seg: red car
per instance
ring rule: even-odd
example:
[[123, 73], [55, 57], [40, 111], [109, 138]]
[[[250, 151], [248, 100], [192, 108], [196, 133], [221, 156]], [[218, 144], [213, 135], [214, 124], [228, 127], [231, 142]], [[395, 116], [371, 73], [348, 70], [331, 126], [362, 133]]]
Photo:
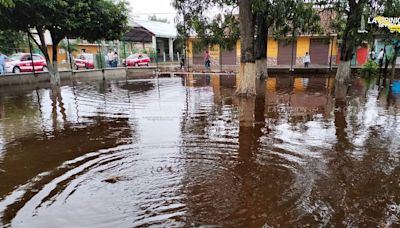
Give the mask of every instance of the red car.
[[78, 70], [81, 68], [86, 69], [94, 69], [94, 56], [93, 54], [89, 54], [83, 53], [85, 54], [79, 54], [74, 60], [75, 69]]
[[[38, 54], [32, 54], [31, 58], [31, 54], [27, 53], [17, 53], [7, 57], [5, 64], [5, 68], [6, 73], [12, 73], [29, 72], [33, 72], [33, 68], [34, 68], [35, 71], [48, 71], [48, 69], [45, 58], [42, 56]], [[33, 62], [34, 67], [32, 67], [32, 62]], [[32, 57], [33, 57], [33, 61], [32, 61]]]
[[133, 54], [129, 56], [124, 61], [124, 65], [127, 66], [149, 66], [150, 61], [151, 61], [149, 57], [147, 55], [143, 54]]

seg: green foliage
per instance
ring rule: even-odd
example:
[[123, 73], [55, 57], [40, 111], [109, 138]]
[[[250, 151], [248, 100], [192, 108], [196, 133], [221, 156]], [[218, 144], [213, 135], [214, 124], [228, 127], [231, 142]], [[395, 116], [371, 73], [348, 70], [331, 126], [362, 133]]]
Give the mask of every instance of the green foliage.
[[[174, 0], [173, 4], [179, 14], [177, 27], [180, 38], [184, 39], [193, 34], [200, 39], [195, 47], [205, 47], [211, 44], [219, 44], [225, 49], [231, 49], [239, 38], [240, 34], [240, 30], [239, 21], [237, 16], [238, 10], [238, 0], [207, 0], [201, 1], [179, 0]], [[313, 5], [303, 1], [287, 0], [274, 1], [264, 0], [253, 0], [252, 3], [253, 14], [258, 16], [262, 15], [266, 21], [266, 29], [262, 32], [267, 33], [267, 30], [272, 30], [274, 38], [279, 39], [283, 39], [289, 35], [295, 35], [294, 38], [301, 33], [312, 33], [316, 34], [321, 31], [320, 20], [317, 12], [313, 9]], [[220, 13], [210, 17], [210, 11], [214, 11], [219, 8]], [[255, 24], [256, 28], [259, 25]]]
[[[296, 40], [298, 35], [303, 34], [321, 34], [322, 30], [320, 23], [320, 17], [317, 11], [313, 8], [313, 4], [306, 3], [302, 1], [285, 0], [281, 1], [277, 8], [282, 12], [279, 13], [285, 15], [285, 18], [281, 18], [279, 21], [280, 25], [275, 25], [273, 35], [274, 39], [284, 39], [288, 41]], [[291, 35], [289, 37], [286, 35]]]
[[[99, 0], [49, 0], [45, 1], [41, 0], [13, 0], [14, 4], [14, 8], [8, 8], [0, 5], [0, 27], [10, 29], [16, 31], [29, 31], [36, 30], [41, 36], [47, 29], [50, 33], [54, 45], [57, 46], [59, 42], [67, 36], [72, 37], [79, 37], [91, 41], [103, 39], [110, 40], [119, 39], [126, 29], [128, 11], [125, 1]], [[43, 52], [48, 52], [44, 46], [37, 43]], [[46, 59], [49, 58], [45, 53]]]
[[7, 8], [14, 7], [14, 4], [12, 0], [0, 0], [0, 6], [9, 7]]
[[[76, 52], [80, 51], [79, 50], [79, 46], [78, 43], [80, 42], [78, 38], [75, 42], [69, 42], [69, 50], [71, 53]], [[60, 43], [59, 47], [62, 48], [68, 52], [68, 42], [64, 40], [63, 39]]]
[[365, 77], [370, 77], [375, 75], [378, 74], [379, 70], [379, 68], [378, 64], [374, 61], [369, 59], [363, 66], [362, 68], [358, 70], [358, 73]]
[[[200, 1], [178, 0], [174, 0], [173, 5], [177, 10], [179, 15], [178, 19], [177, 28], [179, 36], [178, 39], [178, 43], [185, 43], [186, 39], [191, 35], [195, 33], [198, 40], [197, 48], [206, 47], [212, 44], [219, 44], [222, 48], [229, 49], [233, 48], [239, 37], [239, 22], [237, 19], [235, 11], [237, 2], [233, 0], [206, 0]], [[210, 18], [210, 10], [217, 8], [222, 12]]]
[[20, 52], [24, 51], [29, 48], [28, 47], [28, 43], [26, 33], [24, 33], [16, 31], [8, 30], [3, 30], [5, 31], [0, 31], [0, 49], [4, 54], [9, 55], [16, 52]]

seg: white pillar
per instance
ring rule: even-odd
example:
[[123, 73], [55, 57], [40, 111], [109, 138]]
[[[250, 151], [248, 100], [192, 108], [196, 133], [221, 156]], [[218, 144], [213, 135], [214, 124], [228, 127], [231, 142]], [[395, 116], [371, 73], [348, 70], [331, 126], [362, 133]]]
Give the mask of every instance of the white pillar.
[[173, 39], [171, 38], [169, 38], [169, 53], [170, 61], [174, 61], [173, 58]]
[[166, 61], [166, 54], [164, 50], [163, 55], [163, 59], [165, 63]]
[[152, 47], [155, 53], [157, 53], [157, 49], [156, 51], [157, 46], [156, 41], [156, 37], [154, 36], [152, 36]]

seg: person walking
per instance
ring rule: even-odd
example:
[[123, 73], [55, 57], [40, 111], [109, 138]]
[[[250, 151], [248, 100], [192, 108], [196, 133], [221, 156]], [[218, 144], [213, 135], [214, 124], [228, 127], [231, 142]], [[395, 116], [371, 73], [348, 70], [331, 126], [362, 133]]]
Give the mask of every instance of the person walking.
[[209, 69], [211, 64], [210, 60], [210, 56], [208, 51], [206, 51], [204, 55], [204, 60], [206, 69]]
[[6, 57], [0, 50], [0, 75], [4, 75], [5, 73], [5, 63]]
[[185, 57], [183, 54], [180, 59], [180, 69], [183, 69], [185, 65]]
[[307, 68], [309, 67], [310, 60], [310, 56], [308, 52], [307, 51], [303, 59], [304, 67]]

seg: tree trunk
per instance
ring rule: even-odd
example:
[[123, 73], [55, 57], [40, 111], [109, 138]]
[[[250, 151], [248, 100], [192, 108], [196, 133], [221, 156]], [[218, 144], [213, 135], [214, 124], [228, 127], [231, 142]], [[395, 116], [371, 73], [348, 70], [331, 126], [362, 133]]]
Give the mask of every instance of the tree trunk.
[[50, 68], [49, 66], [50, 81], [52, 86], [59, 86], [61, 85], [59, 72], [58, 69], [57, 55], [58, 43], [55, 43], [53, 40], [52, 51], [52, 63]]
[[256, 74], [257, 78], [265, 78], [268, 76], [267, 63], [267, 45], [268, 31], [268, 27], [265, 14], [257, 13], [256, 16], [256, 35], [255, 46], [256, 68]]
[[355, 40], [355, 35], [361, 23], [361, 17], [363, 10], [363, 8], [367, 0], [358, 0], [360, 1], [353, 0], [349, 0], [349, 10], [347, 14], [347, 18], [346, 25], [343, 35], [342, 44], [340, 50], [340, 63], [336, 75], [336, 79], [343, 82], [350, 80], [351, 70], [350, 64], [351, 62]]
[[343, 42], [340, 48], [340, 61], [336, 74], [336, 80], [340, 81], [341, 82], [345, 82], [349, 80], [350, 79], [351, 71], [351, 66], [350, 66], [352, 58], [353, 50], [353, 39], [355, 38], [350, 35], [349, 29], [351, 28], [347, 28], [350, 18], [349, 18], [347, 23], [346, 28], [344, 35]]
[[347, 61], [341, 61], [338, 66], [336, 74], [336, 80], [339, 82], [347, 82], [349, 80], [351, 71], [351, 60]]
[[255, 60], [254, 49], [254, 20], [252, 12], [252, 0], [240, 0], [239, 3], [240, 32], [241, 36], [241, 56], [239, 76], [239, 81], [236, 93], [242, 96], [252, 96], [256, 94], [255, 84], [256, 72]]
[[35, 40], [31, 33], [29, 33], [30, 35], [33, 39], [36, 44], [42, 52], [46, 60], [46, 63], [49, 70], [50, 79], [50, 83], [54, 86], [60, 86], [60, 78], [58, 70], [57, 59], [57, 51], [58, 43], [63, 39], [57, 39], [57, 40], [52, 37], [52, 41], [53, 43], [52, 47], [53, 53], [52, 57], [53, 59], [53, 63], [50, 59], [50, 57], [47, 51], [47, 47], [44, 36], [44, 30], [40, 28], [36, 28], [39, 37], [40, 43], [40, 44]]

